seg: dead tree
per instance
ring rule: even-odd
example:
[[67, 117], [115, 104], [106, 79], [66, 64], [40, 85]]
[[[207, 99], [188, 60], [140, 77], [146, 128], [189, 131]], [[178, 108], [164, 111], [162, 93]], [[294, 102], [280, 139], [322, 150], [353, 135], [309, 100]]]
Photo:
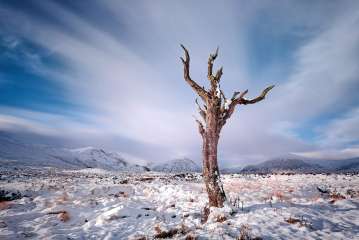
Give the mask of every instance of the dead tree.
[[223, 72], [223, 66], [215, 73], [213, 73], [213, 64], [218, 55], [218, 47], [214, 54], [210, 54], [208, 61], [208, 72], [207, 77], [210, 83], [210, 89], [205, 89], [202, 85], [202, 87], [190, 78], [190, 58], [188, 50], [182, 45], [181, 46], [184, 51], [185, 57], [181, 58], [184, 68], [184, 79], [198, 95], [203, 100], [203, 105], [201, 106], [196, 99], [198, 110], [202, 120], [196, 119], [199, 131], [203, 141], [202, 153], [203, 161], [203, 176], [209, 199], [209, 206], [222, 207], [226, 197], [220, 178], [220, 176], [217, 159], [217, 148], [221, 130], [225, 123], [232, 115], [237, 105], [244, 105], [257, 103], [265, 98], [267, 93], [274, 87], [274, 85], [270, 86], [263, 90], [261, 94], [256, 98], [250, 99], [244, 97], [248, 93], [248, 89], [243, 92], [234, 92], [231, 98], [227, 99], [220, 87], [220, 82]]

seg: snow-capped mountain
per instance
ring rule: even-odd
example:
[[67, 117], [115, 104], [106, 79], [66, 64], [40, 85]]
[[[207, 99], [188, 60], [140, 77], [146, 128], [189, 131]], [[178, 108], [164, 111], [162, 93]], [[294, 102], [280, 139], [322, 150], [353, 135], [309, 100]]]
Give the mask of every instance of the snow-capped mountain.
[[44, 145], [28, 144], [22, 142], [8, 136], [0, 136], [0, 162], [1, 166], [22, 166], [45, 167], [52, 167], [69, 169], [98, 168], [109, 170], [128, 171], [144, 171], [148, 170], [147, 168], [139, 165], [129, 163], [122, 158], [120, 154], [112, 152], [108, 152], [104, 150], [91, 147], [75, 149], [58, 148]]
[[163, 163], [152, 166], [151, 169], [152, 171], [163, 172], [170, 172], [174, 173], [183, 172], [199, 172], [201, 171], [201, 167], [193, 161], [187, 158], [183, 158], [181, 159], [176, 159]]
[[334, 172], [359, 172], [359, 157], [355, 158], [354, 158], [339, 160], [316, 160], [318, 159], [312, 160], [306, 160], [304, 161], [314, 163], [321, 166], [329, 171]]
[[274, 159], [263, 162], [256, 165], [249, 165], [245, 167], [241, 170], [241, 173], [272, 173], [285, 172], [302, 173], [319, 172], [325, 169], [320, 166], [316, 164], [314, 164], [308, 163], [300, 159], [296, 159], [288, 158], [290, 159], [282, 158], [277, 158], [279, 159]]
[[291, 157], [287, 158], [277, 158], [270, 160], [254, 165], [249, 165], [243, 168], [239, 173], [281, 173], [285, 172], [290, 173], [319, 173], [342, 172], [359, 172], [359, 158], [348, 159], [340, 160], [322, 160], [303, 158], [303, 159]]
[[91, 168], [98, 168], [114, 170], [131, 171], [142, 171], [147, 170], [146, 167], [141, 166], [136, 164], [131, 164], [124, 160], [122, 156], [118, 153], [114, 152], [109, 152], [102, 150], [104, 149], [99, 149], [91, 147], [87, 147], [85, 148], [73, 149], [69, 150], [76, 160]]

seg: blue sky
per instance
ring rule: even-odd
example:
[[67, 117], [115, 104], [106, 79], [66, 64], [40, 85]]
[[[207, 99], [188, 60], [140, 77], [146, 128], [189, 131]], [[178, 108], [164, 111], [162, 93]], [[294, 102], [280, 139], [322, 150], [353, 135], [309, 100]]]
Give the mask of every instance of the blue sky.
[[224, 66], [222, 86], [228, 96], [234, 91], [249, 89], [249, 96], [253, 97], [269, 84], [277, 84], [266, 100], [255, 105], [240, 107], [222, 132], [219, 152], [222, 165], [239, 165], [289, 153], [296, 153], [311, 157], [341, 158], [359, 156], [359, 65], [359, 3], [354, 1], [228, 1], [221, 3], [211, 1], [0, 1], [0, 131], [13, 132], [34, 142], [54, 142], [76, 147], [92, 145], [121, 152], [136, 159], [159, 161], [186, 156], [200, 161], [200, 139], [192, 115], [196, 114], [195, 95], [182, 78], [182, 66], [179, 58], [182, 54], [179, 44], [183, 43], [189, 49], [192, 58], [191, 73], [194, 79], [202, 85], [206, 85], [206, 64], [209, 53], [219, 46], [221, 51], [215, 67]]

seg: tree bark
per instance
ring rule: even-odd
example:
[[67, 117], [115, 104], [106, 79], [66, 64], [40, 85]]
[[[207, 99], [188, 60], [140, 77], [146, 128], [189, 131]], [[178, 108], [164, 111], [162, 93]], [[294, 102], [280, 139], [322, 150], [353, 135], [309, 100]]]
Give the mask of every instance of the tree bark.
[[206, 188], [208, 194], [209, 202], [209, 206], [218, 207], [223, 207], [223, 204], [226, 199], [226, 197], [220, 177], [220, 175], [217, 158], [217, 154], [218, 144], [220, 133], [220, 105], [221, 101], [214, 93], [213, 98], [209, 99], [207, 103], [207, 112], [205, 121], [207, 126], [203, 135], [203, 150], [202, 154], [203, 162], [203, 177]]
[[218, 142], [219, 138], [210, 134], [205, 135], [203, 141], [203, 149], [202, 153], [203, 157], [203, 177], [206, 188], [208, 194], [209, 202], [209, 206], [218, 207], [223, 207], [223, 204], [226, 199], [226, 197], [221, 180], [220, 179], [220, 175], [217, 158], [217, 150]]
[[204, 107], [202, 108], [196, 98], [196, 103], [198, 107], [199, 113], [204, 123], [196, 118], [196, 120], [203, 142], [202, 152], [203, 162], [203, 177], [208, 195], [210, 207], [223, 207], [226, 197], [220, 177], [220, 175], [217, 158], [217, 150], [220, 133], [222, 128], [233, 113], [237, 105], [242, 105], [253, 104], [262, 101], [270, 90], [275, 86], [273, 85], [268, 87], [262, 91], [261, 95], [253, 99], [247, 99], [243, 97], [249, 92], [247, 90], [241, 93], [236, 91], [230, 100], [227, 100], [219, 85], [223, 72], [222, 66], [213, 76], [213, 64], [218, 55], [218, 47], [214, 54], [210, 54], [208, 61], [208, 72], [207, 77], [210, 83], [210, 89], [206, 90], [204, 87], [200, 87], [190, 76], [189, 70], [190, 68], [190, 57], [187, 49], [182, 44], [181, 46], [185, 53], [185, 57], [181, 58], [184, 68], [184, 79], [205, 103]]

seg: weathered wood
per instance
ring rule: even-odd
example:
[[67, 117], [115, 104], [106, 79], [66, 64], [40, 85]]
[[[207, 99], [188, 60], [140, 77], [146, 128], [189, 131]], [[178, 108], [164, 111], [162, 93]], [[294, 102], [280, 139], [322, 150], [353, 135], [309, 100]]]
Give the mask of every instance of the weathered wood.
[[181, 57], [182, 62], [184, 66], [184, 78], [186, 81], [192, 88], [202, 99], [204, 102], [208, 98], [208, 94], [206, 90], [202, 87], [199, 86], [196, 82], [191, 79], [190, 74], [190, 57], [187, 49], [182, 45], [181, 46], [185, 53], [185, 59]]
[[181, 58], [184, 66], [184, 79], [201, 98], [204, 103], [204, 107], [202, 109], [196, 98], [199, 113], [203, 119], [204, 123], [197, 119], [199, 133], [201, 134], [203, 141], [202, 151], [203, 165], [203, 177], [209, 200], [209, 206], [219, 207], [223, 207], [226, 197], [220, 177], [217, 155], [217, 151], [220, 134], [222, 128], [233, 113], [236, 106], [242, 104], [244, 105], [257, 103], [265, 98], [267, 94], [275, 85], [265, 88], [260, 95], [253, 99], [245, 99], [244, 96], [248, 93], [248, 89], [242, 93], [238, 92], [234, 92], [231, 99], [227, 100], [223, 92], [220, 88], [219, 83], [223, 74], [223, 68], [221, 67], [213, 77], [213, 64], [218, 55], [218, 47], [214, 54], [210, 54], [208, 61], [208, 72], [207, 76], [210, 83], [210, 89], [207, 91], [191, 79], [189, 72], [189, 67], [190, 59], [188, 51], [182, 44], [181, 46], [185, 53], [185, 59]]
[[208, 61], [208, 72], [207, 76], [210, 81], [212, 77], [213, 65], [214, 61], [217, 57], [218, 56], [218, 52], [219, 48], [217, 46], [216, 52], [214, 54], [210, 54]]

